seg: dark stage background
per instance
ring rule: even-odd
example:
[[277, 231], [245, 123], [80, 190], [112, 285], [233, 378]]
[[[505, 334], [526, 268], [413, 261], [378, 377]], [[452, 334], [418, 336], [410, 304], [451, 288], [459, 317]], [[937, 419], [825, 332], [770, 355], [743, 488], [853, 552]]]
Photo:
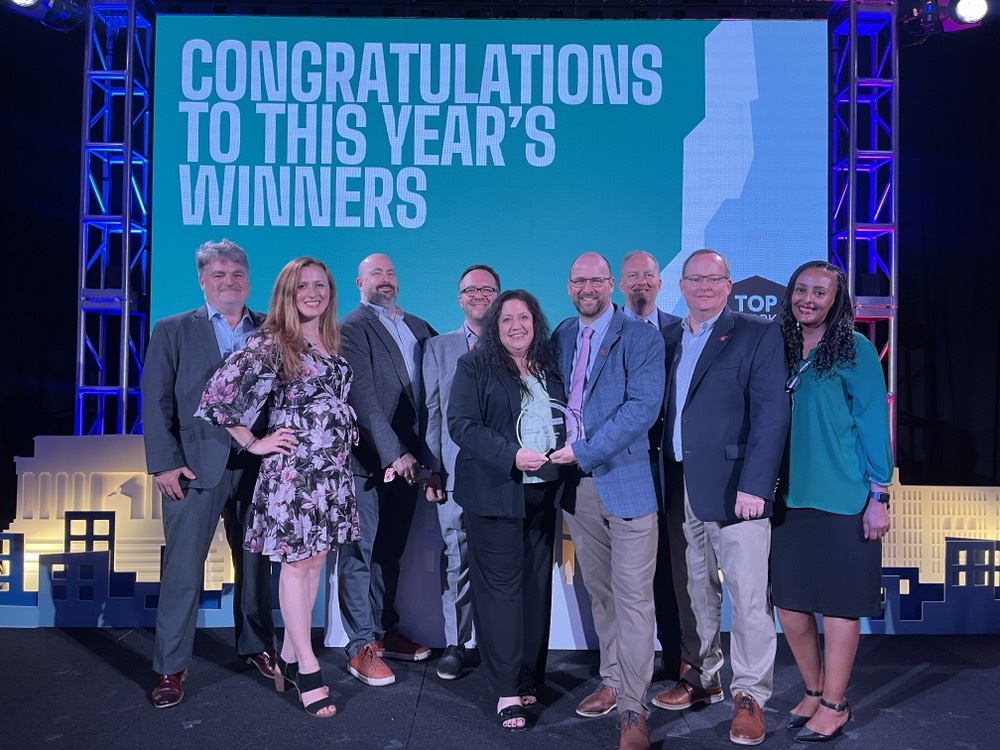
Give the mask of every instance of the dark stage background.
[[[900, 48], [899, 274], [899, 315], [898, 464], [905, 484], [1000, 486], [1000, 315], [997, 310], [1000, 252], [993, 222], [1000, 207], [1000, 144], [994, 119], [1000, 71], [1000, 4], [978, 29], [929, 37], [924, 44]], [[2, 8], [0, 12], [0, 243], [6, 350], [0, 380], [0, 528], [6, 528], [14, 514], [16, 481], [13, 457], [33, 455], [33, 436], [71, 434], [73, 429], [83, 46], [83, 29], [61, 34]]]

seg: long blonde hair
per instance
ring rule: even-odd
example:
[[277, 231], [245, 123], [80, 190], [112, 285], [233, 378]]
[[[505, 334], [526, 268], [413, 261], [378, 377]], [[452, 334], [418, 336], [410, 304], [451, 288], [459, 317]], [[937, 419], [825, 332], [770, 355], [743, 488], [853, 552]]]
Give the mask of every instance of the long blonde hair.
[[319, 319], [320, 340], [326, 350], [332, 353], [340, 353], [340, 336], [337, 322], [335, 282], [326, 265], [317, 258], [302, 256], [289, 261], [278, 274], [272, 290], [268, 311], [261, 330], [273, 336], [277, 349], [275, 353], [278, 359], [278, 370], [288, 379], [297, 377], [301, 371], [300, 356], [305, 347], [301, 321], [295, 300], [300, 273], [307, 266], [317, 266], [325, 273], [330, 292], [329, 305]]

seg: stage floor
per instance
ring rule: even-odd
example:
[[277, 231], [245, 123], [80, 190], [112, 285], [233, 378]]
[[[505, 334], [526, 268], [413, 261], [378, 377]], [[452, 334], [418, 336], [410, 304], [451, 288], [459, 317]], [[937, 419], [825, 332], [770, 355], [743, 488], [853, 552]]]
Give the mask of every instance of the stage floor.
[[[514, 735], [499, 729], [494, 720], [495, 697], [487, 693], [484, 677], [474, 668], [457, 681], [443, 682], [434, 674], [435, 658], [421, 663], [390, 662], [398, 679], [391, 687], [367, 688], [348, 674], [342, 649], [319, 649], [320, 658], [339, 710], [337, 717], [321, 720], [307, 716], [289, 696], [275, 693], [273, 685], [233, 656], [231, 629], [200, 629], [184, 701], [173, 709], [155, 710], [146, 699], [151, 680], [152, 631], [147, 629], [41, 629], [0, 629], [4, 667], [0, 695], [3, 714], [0, 748], [146, 749], [157, 748], [309, 748], [451, 750], [485, 748], [540, 750], [617, 747], [616, 717], [581, 719], [574, 714], [575, 704], [596, 686], [596, 652], [551, 652], [547, 687], [532, 714], [532, 730]], [[1000, 683], [1000, 639], [996, 636], [871, 636], [863, 636], [849, 696], [855, 716], [845, 735], [827, 746], [881, 749], [992, 748], [997, 744], [997, 687]], [[725, 670], [726, 702], [682, 713], [654, 709], [649, 721], [654, 748], [732, 748], [727, 735], [732, 711]], [[802, 688], [784, 638], [779, 635], [774, 697], [764, 710], [768, 734], [764, 748], [802, 748], [783, 727], [783, 716], [797, 701]]]

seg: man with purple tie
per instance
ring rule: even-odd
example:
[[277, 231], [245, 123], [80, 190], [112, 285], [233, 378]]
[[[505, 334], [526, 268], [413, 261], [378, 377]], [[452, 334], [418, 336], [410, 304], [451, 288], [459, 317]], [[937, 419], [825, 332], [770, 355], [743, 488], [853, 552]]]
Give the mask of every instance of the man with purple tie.
[[630, 319], [610, 302], [614, 282], [607, 260], [596, 252], [581, 254], [571, 266], [566, 289], [579, 315], [562, 321], [554, 333], [560, 370], [569, 387], [568, 405], [581, 414], [583, 434], [550, 456], [554, 464], [577, 464], [577, 478], [567, 484], [561, 504], [571, 533], [583, 580], [591, 599], [594, 622], [599, 639], [601, 685], [578, 705], [577, 714], [587, 717], [601, 716], [617, 709], [620, 721], [619, 750], [646, 750], [649, 746], [646, 693], [652, 677], [654, 656], [653, 580], [656, 566], [658, 504], [650, 465], [648, 433], [661, 409], [665, 378], [664, 341], [657, 328]]

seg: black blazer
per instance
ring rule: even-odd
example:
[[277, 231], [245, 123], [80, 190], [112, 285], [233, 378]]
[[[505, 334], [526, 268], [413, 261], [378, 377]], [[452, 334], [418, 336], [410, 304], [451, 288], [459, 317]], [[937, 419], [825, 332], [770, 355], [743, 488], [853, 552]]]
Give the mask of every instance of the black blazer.
[[[481, 350], [472, 350], [459, 358], [451, 390], [447, 416], [449, 433], [459, 448], [455, 469], [454, 498], [461, 507], [478, 515], [517, 518], [525, 517], [523, 474], [514, 464], [519, 447], [516, 431], [517, 418], [521, 408], [521, 395], [517, 383], [510, 377], [498, 374], [487, 366]], [[546, 373], [546, 381], [549, 397], [565, 402], [565, 388], [558, 374]]]

